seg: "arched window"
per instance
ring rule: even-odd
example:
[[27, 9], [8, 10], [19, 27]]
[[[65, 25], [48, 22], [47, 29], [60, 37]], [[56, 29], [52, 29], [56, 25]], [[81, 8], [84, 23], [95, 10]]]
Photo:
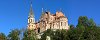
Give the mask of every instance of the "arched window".
[[66, 27], [66, 23], [65, 21], [65, 25]]
[[61, 21], [61, 27], [62, 25], [63, 21], [62, 23]]
[[33, 28], [33, 25], [32, 26]]
[[32, 18], [31, 21], [32, 23]]
[[38, 28], [38, 33], [40, 33], [40, 28]]

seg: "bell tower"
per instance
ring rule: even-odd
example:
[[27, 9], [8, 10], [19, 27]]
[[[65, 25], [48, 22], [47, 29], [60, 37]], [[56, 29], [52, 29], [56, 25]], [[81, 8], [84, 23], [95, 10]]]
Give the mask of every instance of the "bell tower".
[[35, 20], [33, 11], [32, 6], [32, 2], [31, 0], [30, 10], [28, 18], [28, 24], [27, 29], [30, 30], [34, 30], [35, 28]]

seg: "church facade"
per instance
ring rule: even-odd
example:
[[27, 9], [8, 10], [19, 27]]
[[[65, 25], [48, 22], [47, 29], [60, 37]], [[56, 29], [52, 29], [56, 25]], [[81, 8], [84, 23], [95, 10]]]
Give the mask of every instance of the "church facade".
[[54, 14], [53, 14], [48, 11], [44, 11], [46, 12], [42, 11], [42, 14], [38, 22], [35, 22], [34, 13], [33, 14], [32, 3], [30, 9], [30, 10], [28, 18], [28, 22], [27, 29], [30, 30], [34, 30], [38, 33], [40, 33], [46, 31], [48, 29], [56, 30], [57, 29], [64, 29], [68, 30], [69, 28], [68, 24], [68, 20], [67, 17], [62, 13], [64, 12], [58, 11]]

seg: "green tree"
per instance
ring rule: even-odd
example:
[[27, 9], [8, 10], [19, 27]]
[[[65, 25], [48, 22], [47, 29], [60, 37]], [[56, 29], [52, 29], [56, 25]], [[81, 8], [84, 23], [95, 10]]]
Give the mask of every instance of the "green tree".
[[70, 27], [70, 29], [74, 29], [75, 27], [75, 26], [71, 24]]
[[53, 34], [53, 31], [51, 29], [47, 29], [46, 32], [45, 30], [41, 36], [41, 40], [46, 40], [46, 37], [51, 35], [52, 36], [51, 34]]
[[8, 40], [20, 40], [19, 34], [20, 36], [20, 31], [21, 30], [15, 29], [11, 31], [8, 36]]
[[96, 27], [96, 23], [94, 22], [92, 18], [88, 20], [88, 24], [91, 28], [92, 25], [92, 27]]
[[26, 30], [23, 35], [23, 40], [37, 40], [36, 34], [34, 30]]
[[89, 26], [87, 25], [88, 21], [88, 18], [85, 16], [80, 16], [78, 19], [78, 25], [77, 25], [79, 28], [79, 25], [85, 26]]
[[0, 33], [0, 40], [7, 40], [6, 35], [4, 33]]
[[46, 30], [42, 36], [41, 40], [46, 40], [46, 37], [49, 36], [51, 40], [66, 40], [66, 35], [67, 31], [65, 30], [54, 30], [48, 29], [47, 32]]
[[77, 28], [78, 27], [82, 26], [87, 27], [96, 27], [96, 23], [92, 20], [94, 19], [89, 19], [85, 16], [80, 16], [78, 20]]
[[100, 29], [97, 28], [95, 22], [94, 23], [93, 19], [89, 19], [85, 16], [80, 16], [78, 20], [77, 29], [76, 27], [77, 31], [76, 29], [77, 33], [76, 36], [77, 34], [78, 38], [77, 40], [100, 40], [98, 37], [100, 37], [99, 34], [100, 36], [100, 32], [98, 32]]

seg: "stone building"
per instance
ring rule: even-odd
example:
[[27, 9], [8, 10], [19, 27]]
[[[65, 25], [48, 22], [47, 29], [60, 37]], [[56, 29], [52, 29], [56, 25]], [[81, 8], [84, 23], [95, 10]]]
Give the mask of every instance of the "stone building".
[[53, 14], [48, 11], [44, 12], [43, 10], [42, 13], [42, 14], [38, 22], [35, 22], [34, 14], [32, 8], [32, 3], [30, 9], [30, 10], [28, 18], [28, 22], [27, 29], [30, 30], [34, 30], [38, 33], [45, 31], [48, 29], [56, 30], [57, 29], [64, 29], [68, 30], [69, 28], [68, 24], [68, 20], [66, 16], [60, 11], [58, 11], [54, 14]]
[[40, 19], [38, 23], [38, 27], [40, 30], [40, 32], [42, 32], [48, 29], [56, 30], [57, 29], [64, 29], [68, 30], [69, 28], [68, 24], [68, 20], [65, 16], [61, 11], [58, 11], [54, 14], [49, 13], [51, 12], [42, 12], [41, 18]]

